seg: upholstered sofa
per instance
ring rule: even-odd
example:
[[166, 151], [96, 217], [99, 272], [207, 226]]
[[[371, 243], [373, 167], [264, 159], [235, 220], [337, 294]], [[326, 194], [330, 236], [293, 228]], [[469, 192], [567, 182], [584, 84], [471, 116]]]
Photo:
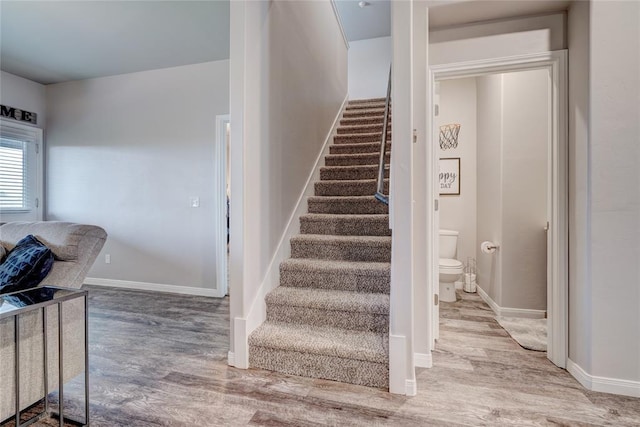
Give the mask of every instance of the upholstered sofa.
[[[50, 272], [40, 284], [73, 288], [80, 288], [85, 278], [106, 240], [108, 234], [101, 228], [96, 226], [53, 221], [51, 222], [13, 222], [0, 225], [0, 243], [8, 252], [24, 237], [31, 234], [52, 250], [54, 257], [54, 262]], [[42, 314], [38, 311], [20, 316], [20, 370], [21, 374], [20, 405], [23, 410], [44, 397], [43, 373], [43, 361]], [[71, 380], [84, 370], [84, 304], [81, 298], [63, 303], [64, 382]], [[12, 318], [0, 320], [0, 422], [15, 414], [14, 373], [14, 322]], [[47, 322], [49, 376], [48, 380], [50, 392], [58, 387], [58, 356], [57, 352], [58, 322], [57, 309], [53, 305], [46, 310]]]

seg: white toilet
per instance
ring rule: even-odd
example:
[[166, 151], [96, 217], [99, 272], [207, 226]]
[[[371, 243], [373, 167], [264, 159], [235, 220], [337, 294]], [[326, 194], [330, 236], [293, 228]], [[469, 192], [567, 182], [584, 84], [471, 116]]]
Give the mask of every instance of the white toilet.
[[461, 276], [463, 272], [463, 263], [455, 258], [457, 249], [457, 241], [459, 233], [457, 231], [441, 229], [439, 233], [439, 301], [454, 302], [456, 301], [455, 283]]

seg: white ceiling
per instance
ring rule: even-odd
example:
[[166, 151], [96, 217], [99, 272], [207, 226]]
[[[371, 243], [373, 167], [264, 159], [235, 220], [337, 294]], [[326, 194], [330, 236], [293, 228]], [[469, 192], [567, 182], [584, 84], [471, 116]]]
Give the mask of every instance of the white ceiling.
[[335, 3], [341, 19], [347, 40], [352, 41], [381, 37], [390, 36], [391, 27], [390, 16], [390, 0], [365, 0], [370, 4], [361, 9], [358, 4], [360, 0], [336, 0]]
[[198, 63], [229, 58], [229, 1], [16, 1], [0, 0], [0, 66], [2, 70], [45, 84]]
[[[92, 1], [38, 1], [0, 0], [0, 69], [45, 84], [149, 70], [225, 59], [229, 59], [229, 0], [119, 1], [114, 0]], [[428, 0], [430, 28], [447, 27], [481, 21], [565, 10], [570, 5], [570, 0]], [[358, 5], [359, 0], [335, 0], [348, 41], [354, 41], [371, 38], [390, 36], [390, 0], [365, 0], [370, 4], [362, 9]]]
[[[566, 10], [570, 4], [571, 0], [435, 0], [427, 2], [429, 9], [429, 28], [433, 29], [468, 24], [483, 21], [504, 19], [519, 16], [525, 16]], [[390, 36], [391, 26], [390, 0], [365, 0], [368, 5], [363, 8], [359, 7], [359, 0], [335, 0], [348, 41], [355, 41], [372, 38]]]

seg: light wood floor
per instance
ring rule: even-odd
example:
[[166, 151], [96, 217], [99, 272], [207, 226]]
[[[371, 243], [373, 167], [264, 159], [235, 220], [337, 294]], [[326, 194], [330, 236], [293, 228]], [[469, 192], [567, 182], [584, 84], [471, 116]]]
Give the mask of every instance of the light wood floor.
[[586, 391], [566, 372], [552, 365], [542, 353], [525, 350], [518, 346], [494, 320], [491, 310], [475, 295], [460, 293], [458, 303], [442, 303], [440, 340], [434, 355], [434, 368], [417, 370], [418, 395], [414, 397], [392, 395], [381, 390], [326, 381], [295, 377], [259, 370], [239, 370], [226, 365], [228, 342], [228, 300], [94, 287], [90, 287], [91, 414], [93, 426], [239, 426], [246, 425], [279, 426], [398, 426], [593, 425], [640, 426], [640, 400]]

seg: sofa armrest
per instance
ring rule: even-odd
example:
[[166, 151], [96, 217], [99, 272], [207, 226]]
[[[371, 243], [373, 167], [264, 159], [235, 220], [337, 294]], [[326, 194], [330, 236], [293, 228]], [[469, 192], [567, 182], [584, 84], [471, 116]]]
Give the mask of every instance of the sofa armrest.
[[75, 288], [81, 287], [88, 272], [106, 241], [107, 234], [103, 228], [97, 226], [56, 221], [45, 221], [41, 222], [11, 222], [0, 226], [0, 240], [4, 246], [10, 249], [21, 239], [29, 234], [34, 235], [52, 250], [56, 259], [49, 275], [43, 280], [42, 284]]

